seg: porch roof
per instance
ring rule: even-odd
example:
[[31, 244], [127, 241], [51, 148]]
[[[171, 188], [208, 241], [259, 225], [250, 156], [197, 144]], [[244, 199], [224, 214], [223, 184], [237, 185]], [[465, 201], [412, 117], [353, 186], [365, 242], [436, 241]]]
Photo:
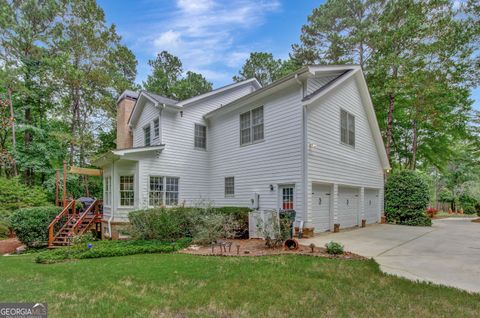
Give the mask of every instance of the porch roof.
[[[112, 150], [105, 153], [92, 160], [92, 164], [98, 167], [102, 167], [111, 163], [114, 161], [121, 159], [128, 159], [124, 157], [130, 154], [144, 154], [158, 151], [162, 151], [166, 145], [162, 144], [160, 145], [146, 146], [129, 148]], [[130, 160], [137, 160], [132, 158], [127, 158]]]

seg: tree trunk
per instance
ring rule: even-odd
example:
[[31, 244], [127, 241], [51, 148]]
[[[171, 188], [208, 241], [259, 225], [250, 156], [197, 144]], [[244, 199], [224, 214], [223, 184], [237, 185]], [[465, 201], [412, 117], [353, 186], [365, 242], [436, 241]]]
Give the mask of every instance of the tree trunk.
[[416, 157], [418, 145], [418, 134], [417, 121], [415, 120], [413, 120], [412, 127], [413, 132], [412, 149], [412, 157], [410, 167], [413, 170], [417, 169], [416, 168]]
[[13, 159], [13, 163], [12, 161], [13, 169], [13, 175], [17, 177], [16, 156], [16, 141], [15, 122], [14, 111], [13, 107], [12, 94], [12, 88], [9, 86], [7, 89], [9, 106], [10, 112], [10, 118], [12, 125], [11, 129], [12, 131], [12, 139]]
[[387, 157], [390, 163], [391, 153], [391, 149], [393, 141], [393, 116], [395, 105], [395, 97], [393, 93], [390, 93], [388, 97], [389, 97], [389, 106], [387, 120], [386, 142], [386, 151]]

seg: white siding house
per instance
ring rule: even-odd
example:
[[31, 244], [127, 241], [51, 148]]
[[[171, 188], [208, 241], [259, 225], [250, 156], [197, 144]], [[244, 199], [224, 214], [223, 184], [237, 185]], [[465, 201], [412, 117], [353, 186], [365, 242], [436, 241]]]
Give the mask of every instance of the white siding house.
[[369, 223], [379, 222], [383, 204], [383, 174], [389, 167], [372, 104], [361, 69], [357, 66], [308, 66], [263, 88], [255, 79], [233, 84], [187, 100], [179, 102], [146, 92], [127, 92], [119, 98], [119, 108], [126, 97], [136, 100], [126, 128], [131, 131], [133, 142], [129, 148], [115, 150], [95, 161], [104, 169], [105, 187], [104, 230], [110, 231], [112, 224], [127, 221], [128, 212], [135, 209], [158, 205], [195, 205], [201, 200], [206, 200], [217, 206], [252, 206], [259, 209], [294, 209], [306, 227], [314, 227], [316, 232], [330, 230], [336, 222], [342, 227], [356, 226], [364, 219]]

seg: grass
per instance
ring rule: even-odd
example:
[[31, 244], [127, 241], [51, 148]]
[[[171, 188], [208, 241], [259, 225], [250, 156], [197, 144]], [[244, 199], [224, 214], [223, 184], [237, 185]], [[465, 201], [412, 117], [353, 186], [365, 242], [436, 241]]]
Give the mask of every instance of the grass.
[[480, 295], [463, 292], [455, 289], [414, 282], [382, 274], [374, 261], [340, 260], [288, 255], [267, 257], [206, 257], [178, 254], [146, 254], [118, 257], [80, 260], [47, 265], [34, 263], [34, 255], [0, 257], [0, 302], [48, 302], [49, 317], [303, 317], [477, 317], [480, 310]]

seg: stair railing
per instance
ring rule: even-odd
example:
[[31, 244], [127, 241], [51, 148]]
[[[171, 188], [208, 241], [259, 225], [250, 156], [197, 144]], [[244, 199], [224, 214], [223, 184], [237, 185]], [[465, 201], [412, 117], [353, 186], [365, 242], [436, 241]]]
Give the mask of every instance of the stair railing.
[[70, 218], [75, 216], [76, 209], [75, 208], [76, 203], [75, 200], [73, 200], [69, 202], [68, 203], [58, 215], [52, 221], [49, 225], [48, 228], [48, 247], [52, 246], [55, 236], [55, 226], [64, 216], [68, 216], [70, 210], [72, 210], [72, 214], [71, 216], [67, 218], [67, 223], [69, 222]]
[[[80, 217], [75, 224], [73, 228], [73, 233], [78, 235], [82, 235], [85, 231], [85, 230], [89, 228], [91, 224], [95, 221], [99, 214], [99, 205], [100, 201], [99, 200], [95, 200], [87, 209], [87, 210], [82, 213]], [[95, 214], [86, 226], [81, 229], [79, 229], [79, 228], [86, 217], [93, 209], [95, 212]]]

